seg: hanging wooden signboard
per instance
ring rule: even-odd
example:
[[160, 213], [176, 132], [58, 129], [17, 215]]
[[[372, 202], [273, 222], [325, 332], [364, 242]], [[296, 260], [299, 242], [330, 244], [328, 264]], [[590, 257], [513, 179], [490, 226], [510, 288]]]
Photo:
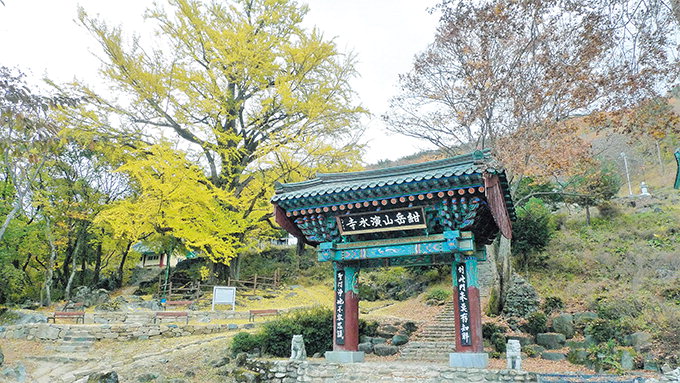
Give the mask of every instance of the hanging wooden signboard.
[[424, 213], [422, 206], [409, 208], [370, 212], [344, 215], [336, 217], [339, 229], [342, 235], [347, 235], [369, 233], [391, 231], [405, 230], [427, 228]]

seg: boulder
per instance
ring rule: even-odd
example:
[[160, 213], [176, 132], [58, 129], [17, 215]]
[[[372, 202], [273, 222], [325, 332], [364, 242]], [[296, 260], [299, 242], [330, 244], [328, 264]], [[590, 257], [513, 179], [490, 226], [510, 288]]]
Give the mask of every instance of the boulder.
[[36, 329], [36, 333], [35, 334], [36, 338], [44, 340], [54, 340], [58, 339], [60, 331], [59, 327], [55, 327], [47, 325], [42, 325]]
[[373, 344], [370, 342], [365, 342], [363, 343], [359, 343], [358, 346], [358, 351], [362, 351], [367, 354], [369, 354], [373, 353]]
[[620, 364], [622, 369], [628, 371], [632, 370], [635, 368], [635, 364], [632, 353], [631, 352], [627, 350], [622, 350], [621, 355]]
[[218, 368], [222, 367], [226, 365], [230, 362], [230, 358], [228, 357], [223, 357], [221, 358], [213, 361], [209, 364], [214, 368]]
[[389, 356], [394, 355], [399, 351], [398, 347], [392, 345], [382, 344], [378, 344], [374, 345], [374, 353], [379, 356]]
[[652, 337], [650, 333], [644, 332], [637, 332], [632, 334], [625, 337], [625, 343], [631, 346], [638, 352], [642, 352], [649, 351], [651, 345]]
[[88, 376], [87, 383], [118, 383], [119, 381], [117, 373], [114, 371], [105, 372], [95, 373]]
[[390, 338], [397, 334], [399, 330], [397, 327], [390, 325], [383, 325], [378, 328], [377, 333], [380, 336], [384, 338]]
[[552, 325], [554, 332], [563, 334], [567, 338], [565, 339], [570, 339], [574, 337], [575, 332], [573, 316], [570, 314], [561, 314], [553, 318]]
[[392, 345], [397, 346], [399, 346], [407, 343], [409, 340], [408, 336], [402, 335], [397, 334], [392, 337], [392, 342], [391, 340]]
[[566, 339], [564, 335], [559, 333], [539, 333], [536, 337], [536, 343], [544, 347], [549, 350], [562, 348], [564, 346]]
[[376, 344], [383, 344], [387, 342], [387, 339], [382, 337], [374, 337], [372, 338], [371, 339], [371, 343], [375, 345]]
[[238, 329], [238, 325], [236, 324], [228, 324], [227, 327], [228, 330], [236, 330]]
[[541, 354], [541, 358], [547, 360], [558, 361], [565, 360], [566, 356], [562, 353], [556, 352], [544, 352]]

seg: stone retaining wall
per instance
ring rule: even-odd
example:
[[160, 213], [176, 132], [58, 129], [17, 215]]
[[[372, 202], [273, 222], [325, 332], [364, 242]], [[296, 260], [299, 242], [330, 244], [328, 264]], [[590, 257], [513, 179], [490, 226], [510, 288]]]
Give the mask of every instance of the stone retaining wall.
[[262, 382], [283, 383], [303, 382], [318, 383], [365, 382], [403, 382], [410, 383], [471, 382], [490, 383], [513, 382], [537, 382], [536, 374], [522, 371], [504, 370], [491, 370], [456, 368], [436, 364], [420, 363], [398, 363], [371, 362], [351, 364], [338, 364], [323, 362], [271, 361], [255, 360], [249, 359], [245, 364], [244, 369], [234, 374], [237, 382], [247, 382], [258, 377]]
[[163, 337], [174, 337], [225, 332], [237, 330], [239, 326], [235, 324], [208, 324], [204, 325], [184, 324], [103, 324], [84, 325], [68, 324], [48, 324], [40, 323], [9, 326], [3, 327], [0, 333], [0, 339], [56, 340], [62, 339], [71, 332], [76, 332], [81, 336], [90, 336], [98, 340], [106, 339], [117, 340], [142, 340]]
[[[154, 311], [136, 311], [122, 312], [110, 311], [112, 312], [102, 311], [103, 312], [85, 313], [85, 323], [96, 323], [103, 324], [124, 323], [153, 324], [155, 313]], [[241, 319], [246, 319], [250, 316], [248, 312], [228, 311], [190, 311], [179, 309], [171, 309], [170, 311], [180, 311], [187, 312], [189, 316], [189, 321], [195, 321], [208, 323], [214, 320]]]

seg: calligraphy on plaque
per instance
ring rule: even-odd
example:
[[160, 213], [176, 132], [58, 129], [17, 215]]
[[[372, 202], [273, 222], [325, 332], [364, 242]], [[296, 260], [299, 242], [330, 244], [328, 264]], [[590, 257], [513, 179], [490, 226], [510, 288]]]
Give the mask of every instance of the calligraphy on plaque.
[[471, 345], [471, 337], [470, 320], [469, 305], [467, 284], [466, 275], [466, 267], [464, 263], [459, 263], [457, 267], [456, 285], [457, 287], [456, 291], [458, 300], [459, 315], [458, 320], [461, 344], [461, 345], [466, 346]]
[[344, 345], [345, 333], [345, 284], [345, 271], [341, 267], [337, 272], [336, 277], [335, 315], [335, 334], [336, 344], [340, 345]]
[[370, 212], [337, 216], [336, 219], [342, 235], [347, 235], [401, 230], [405, 230], [427, 228], [426, 224], [424, 212], [422, 207], [409, 208], [381, 211]]

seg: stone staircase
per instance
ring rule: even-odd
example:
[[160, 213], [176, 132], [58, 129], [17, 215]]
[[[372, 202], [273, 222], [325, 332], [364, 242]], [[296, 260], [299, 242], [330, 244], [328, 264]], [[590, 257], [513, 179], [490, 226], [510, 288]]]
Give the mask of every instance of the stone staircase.
[[96, 339], [86, 331], [75, 329], [70, 329], [57, 345], [54, 350], [65, 353], [77, 353], [90, 351]]
[[453, 303], [447, 303], [433, 321], [423, 326], [401, 350], [400, 360], [427, 361], [440, 361], [449, 359], [449, 353], [454, 352], [455, 338], [455, 320], [454, 307]]

